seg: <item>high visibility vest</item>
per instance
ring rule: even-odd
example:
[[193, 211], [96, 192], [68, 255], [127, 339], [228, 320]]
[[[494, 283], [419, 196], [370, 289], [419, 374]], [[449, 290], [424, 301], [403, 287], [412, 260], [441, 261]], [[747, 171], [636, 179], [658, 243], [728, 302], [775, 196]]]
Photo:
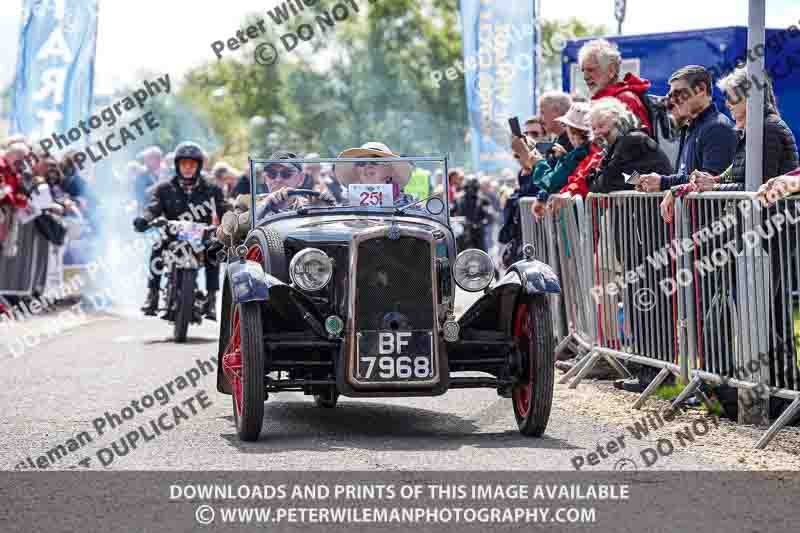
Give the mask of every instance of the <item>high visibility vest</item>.
[[421, 168], [416, 168], [411, 176], [408, 184], [404, 188], [402, 191], [413, 196], [418, 200], [425, 198], [431, 194], [430, 176], [430, 172]]

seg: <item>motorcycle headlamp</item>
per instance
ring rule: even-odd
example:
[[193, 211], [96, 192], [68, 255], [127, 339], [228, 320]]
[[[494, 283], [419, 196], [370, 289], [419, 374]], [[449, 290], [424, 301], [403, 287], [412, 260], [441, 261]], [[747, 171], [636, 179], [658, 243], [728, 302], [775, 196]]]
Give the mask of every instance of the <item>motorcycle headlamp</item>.
[[475, 292], [480, 291], [489, 286], [494, 277], [494, 265], [492, 259], [487, 253], [477, 249], [470, 249], [462, 252], [457, 256], [454, 266], [453, 271], [454, 278], [459, 287], [468, 292]]
[[333, 270], [333, 263], [330, 257], [324, 251], [314, 248], [307, 248], [296, 254], [291, 261], [289, 267], [289, 271], [292, 281], [300, 288], [305, 291], [317, 291], [325, 287], [329, 282], [332, 276]]

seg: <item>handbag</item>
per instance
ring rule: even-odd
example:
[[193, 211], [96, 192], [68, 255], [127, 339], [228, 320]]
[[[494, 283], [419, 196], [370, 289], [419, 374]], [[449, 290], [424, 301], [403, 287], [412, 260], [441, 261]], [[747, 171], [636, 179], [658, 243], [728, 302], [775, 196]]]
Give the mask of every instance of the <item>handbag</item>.
[[48, 213], [44, 213], [35, 219], [34, 222], [35, 226], [44, 237], [46, 239], [53, 244], [60, 246], [64, 244], [67, 231], [67, 229], [60, 217]]

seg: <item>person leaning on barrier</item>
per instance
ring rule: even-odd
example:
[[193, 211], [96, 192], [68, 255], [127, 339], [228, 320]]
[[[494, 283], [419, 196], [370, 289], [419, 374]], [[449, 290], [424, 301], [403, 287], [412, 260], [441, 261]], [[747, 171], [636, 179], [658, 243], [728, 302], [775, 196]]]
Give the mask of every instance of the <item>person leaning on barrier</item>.
[[[790, 172], [798, 167], [798, 151], [795, 139], [791, 130], [781, 118], [770, 80], [764, 79], [764, 125], [762, 179], [765, 181], [776, 176]], [[745, 139], [747, 118], [747, 100], [750, 84], [746, 70], [742, 68], [735, 71], [718, 82], [718, 86], [725, 92], [726, 104], [735, 120], [737, 128], [741, 131], [734, 159], [730, 168], [720, 176], [719, 183], [714, 186], [712, 190], [744, 190], [746, 161]]]
[[[745, 190], [747, 101], [752, 85], [743, 67], [735, 71], [718, 82], [718, 87], [723, 90], [726, 97], [726, 103], [735, 121], [738, 132], [738, 139], [732, 163], [725, 171], [716, 176], [707, 172], [696, 171], [692, 173], [689, 184], [677, 186], [663, 200], [661, 206], [662, 216], [668, 223], [672, 221], [674, 208], [674, 196], [681, 196], [689, 192], [718, 191], [741, 191]], [[798, 150], [793, 134], [778, 112], [776, 100], [769, 79], [764, 79], [764, 122], [762, 176], [763, 181], [790, 172], [798, 167]]]
[[[585, 186], [585, 176], [589, 168], [599, 165], [603, 156], [597, 156], [601, 150], [591, 140], [589, 119], [590, 105], [585, 103], [577, 103], [572, 105], [565, 115], [557, 119], [565, 128], [571, 144], [576, 147], [567, 154], [558, 144], [556, 149], [558, 156], [555, 167], [551, 169], [546, 162], [541, 162], [536, 165], [530, 183], [537, 188], [537, 200], [531, 207], [532, 213], [539, 218], [543, 216], [546, 204], [551, 196], [557, 193], [563, 193], [567, 194], [574, 190], [579, 190]], [[560, 204], [564, 196], [553, 200]], [[577, 181], [582, 180], [582, 184]]]
[[779, 200], [800, 192], [800, 168], [799, 168], [784, 175], [769, 179], [759, 189], [756, 196], [763, 206], [770, 206]]
[[[625, 105], [616, 98], [604, 98], [593, 102], [590, 114], [590, 120], [593, 141], [604, 151], [604, 158], [595, 170], [589, 173], [586, 179], [590, 192], [603, 194], [634, 189], [633, 185], [626, 183], [624, 174], [655, 172], [668, 175], [672, 169], [667, 155], [649, 135], [639, 127], [638, 121]], [[627, 269], [640, 265], [647, 252], [643, 247], [642, 227], [654, 227], [647, 222], [655, 216], [646, 206], [637, 206], [625, 212], [624, 216], [618, 210], [621, 205], [613, 202], [601, 205], [599, 217], [597, 221], [600, 240], [595, 251], [597, 264], [601, 265], [598, 280], [604, 288]], [[601, 303], [602, 329], [603, 335], [612, 347], [621, 348], [622, 341], [619, 337], [619, 325], [616, 318], [617, 298], [613, 295], [604, 295]], [[626, 309], [633, 309], [630, 291], [625, 291]], [[627, 248], [621, 244], [627, 240], [633, 245]], [[637, 336], [639, 331], [634, 327], [630, 335]]]
[[623, 174], [655, 172], [661, 174], [669, 174], [672, 170], [668, 157], [653, 139], [639, 127], [638, 119], [629, 111], [625, 105], [615, 98], [604, 98], [593, 103], [590, 113], [591, 128], [593, 141], [605, 152], [604, 159], [597, 169], [586, 178], [590, 191], [596, 193], [609, 193], [617, 191], [633, 190], [633, 185], [627, 184]]
[[697, 170], [717, 175], [730, 166], [735, 152], [737, 140], [732, 122], [724, 114], [720, 113], [712, 101], [713, 89], [711, 75], [703, 66], [691, 65], [682, 68], [673, 73], [669, 81], [670, 90], [667, 96], [670, 113], [680, 131], [679, 150], [675, 174], [665, 175], [654, 173], [642, 175], [636, 189], [643, 192], [667, 191], [673, 186], [688, 183], [692, 173]]
[[19, 251], [18, 241], [19, 237], [19, 222], [16, 215], [16, 211], [27, 207], [29, 192], [23, 182], [23, 177], [20, 172], [20, 166], [14, 164], [16, 160], [8, 157], [10, 152], [6, 151], [0, 154], [0, 257], [16, 257]]

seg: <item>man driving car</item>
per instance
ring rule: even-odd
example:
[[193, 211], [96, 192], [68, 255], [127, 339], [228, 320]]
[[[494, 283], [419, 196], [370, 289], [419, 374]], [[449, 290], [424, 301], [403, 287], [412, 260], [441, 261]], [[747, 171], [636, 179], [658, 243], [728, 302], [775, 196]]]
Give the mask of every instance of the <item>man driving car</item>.
[[[257, 200], [257, 212], [256, 221], [269, 214], [295, 210], [311, 203], [332, 204], [336, 202], [335, 198], [329, 192], [321, 192], [318, 196], [290, 195], [291, 192], [301, 190], [305, 177], [299, 163], [269, 163], [264, 168], [264, 182], [270, 192], [264, 197]], [[239, 219], [238, 228], [234, 238], [237, 242], [244, 238], [249, 230], [250, 218], [249, 214], [250, 204], [250, 195], [240, 195], [236, 198], [235, 205]], [[281, 151], [272, 153], [271, 160], [286, 160], [297, 159], [297, 155], [287, 151]], [[217, 238], [222, 240], [224, 236], [220, 226], [217, 230]]]

